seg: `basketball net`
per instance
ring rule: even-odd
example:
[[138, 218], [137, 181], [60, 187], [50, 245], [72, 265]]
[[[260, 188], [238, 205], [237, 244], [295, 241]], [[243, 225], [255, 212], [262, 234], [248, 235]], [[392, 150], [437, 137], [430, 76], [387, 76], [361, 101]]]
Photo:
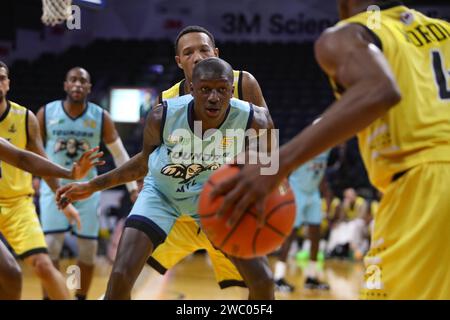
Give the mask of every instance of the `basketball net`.
[[71, 17], [72, 10], [71, 8], [72, 0], [42, 0], [43, 10], [43, 14], [41, 18], [42, 22], [46, 25], [50, 26], [54, 26], [63, 22]]

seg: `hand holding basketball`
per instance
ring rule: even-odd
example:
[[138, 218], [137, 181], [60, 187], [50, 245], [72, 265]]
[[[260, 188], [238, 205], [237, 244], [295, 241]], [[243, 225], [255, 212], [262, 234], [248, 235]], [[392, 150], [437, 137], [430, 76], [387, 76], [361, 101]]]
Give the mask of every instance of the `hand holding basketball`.
[[210, 240], [217, 248], [230, 255], [241, 258], [251, 258], [265, 255], [276, 250], [290, 233], [295, 219], [295, 202], [293, 194], [286, 180], [285, 180], [268, 195], [262, 205], [262, 215], [264, 222], [262, 225], [257, 221], [258, 217], [254, 206], [246, 210], [235, 223], [231, 226], [226, 223], [229, 219], [233, 208], [229, 208], [222, 216], [218, 216], [216, 212], [222, 204], [224, 200], [224, 196], [219, 196], [213, 199], [210, 195], [213, 187], [225, 179], [236, 174], [240, 171], [239, 166], [225, 165], [212, 175], [204, 187], [199, 200], [199, 211], [202, 227]]

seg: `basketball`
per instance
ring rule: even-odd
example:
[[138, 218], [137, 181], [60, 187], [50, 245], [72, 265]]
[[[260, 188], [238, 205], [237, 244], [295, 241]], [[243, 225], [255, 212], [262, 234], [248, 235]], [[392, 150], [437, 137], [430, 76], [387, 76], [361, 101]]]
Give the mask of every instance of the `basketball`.
[[295, 203], [294, 196], [288, 184], [287, 180], [283, 181], [272, 193], [267, 196], [264, 206], [265, 223], [263, 227], [258, 226], [256, 210], [251, 207], [233, 227], [228, 227], [226, 223], [232, 211], [225, 213], [223, 217], [219, 218], [215, 214], [223, 201], [223, 197], [218, 197], [212, 201], [209, 196], [214, 186], [223, 180], [239, 172], [239, 167], [232, 165], [224, 165], [213, 174], [209, 179], [200, 195], [199, 204], [199, 211], [201, 224], [206, 234], [215, 247], [232, 256], [240, 258], [252, 258], [266, 255], [276, 250], [284, 241], [291, 231], [295, 220]]

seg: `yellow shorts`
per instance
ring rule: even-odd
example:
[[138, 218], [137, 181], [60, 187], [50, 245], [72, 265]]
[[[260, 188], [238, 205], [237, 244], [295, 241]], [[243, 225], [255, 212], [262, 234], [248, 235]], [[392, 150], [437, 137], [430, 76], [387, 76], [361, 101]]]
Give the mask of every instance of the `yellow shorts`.
[[371, 248], [365, 259], [366, 270], [364, 288], [361, 293], [361, 298], [366, 299], [450, 299], [450, 190], [449, 186], [450, 176], [450, 163], [430, 163], [418, 166], [410, 170], [390, 185], [384, 195], [374, 221], [374, 230], [372, 236]]
[[157, 247], [148, 260], [148, 264], [160, 273], [163, 274], [169, 269], [174, 266], [183, 259], [198, 250], [202, 249], [206, 250], [211, 260], [217, 282], [222, 289], [233, 286], [238, 286], [245, 287], [245, 284], [240, 274], [232, 262], [220, 251], [215, 249], [205, 234], [194, 219], [185, 216], [178, 218], [164, 242]]
[[9, 201], [0, 201], [0, 231], [18, 256], [23, 259], [37, 253], [47, 253], [47, 247], [33, 201], [32, 196], [25, 196]]

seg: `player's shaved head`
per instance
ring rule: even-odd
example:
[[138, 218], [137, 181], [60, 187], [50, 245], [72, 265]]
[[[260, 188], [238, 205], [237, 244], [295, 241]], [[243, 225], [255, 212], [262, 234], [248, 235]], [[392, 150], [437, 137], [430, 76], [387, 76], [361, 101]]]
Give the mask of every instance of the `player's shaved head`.
[[69, 78], [70, 74], [77, 73], [79, 72], [80, 73], [90, 82], [91, 82], [91, 78], [89, 72], [85, 69], [81, 67], [73, 67], [67, 72], [66, 77], [66, 81]]
[[203, 60], [197, 63], [194, 68], [193, 73], [192, 81], [194, 82], [199, 79], [206, 80], [210, 80], [222, 78], [227, 78], [230, 82], [232, 84], [234, 80], [233, 70], [230, 64], [223, 60], [219, 58], [215, 57], [211, 57]]

